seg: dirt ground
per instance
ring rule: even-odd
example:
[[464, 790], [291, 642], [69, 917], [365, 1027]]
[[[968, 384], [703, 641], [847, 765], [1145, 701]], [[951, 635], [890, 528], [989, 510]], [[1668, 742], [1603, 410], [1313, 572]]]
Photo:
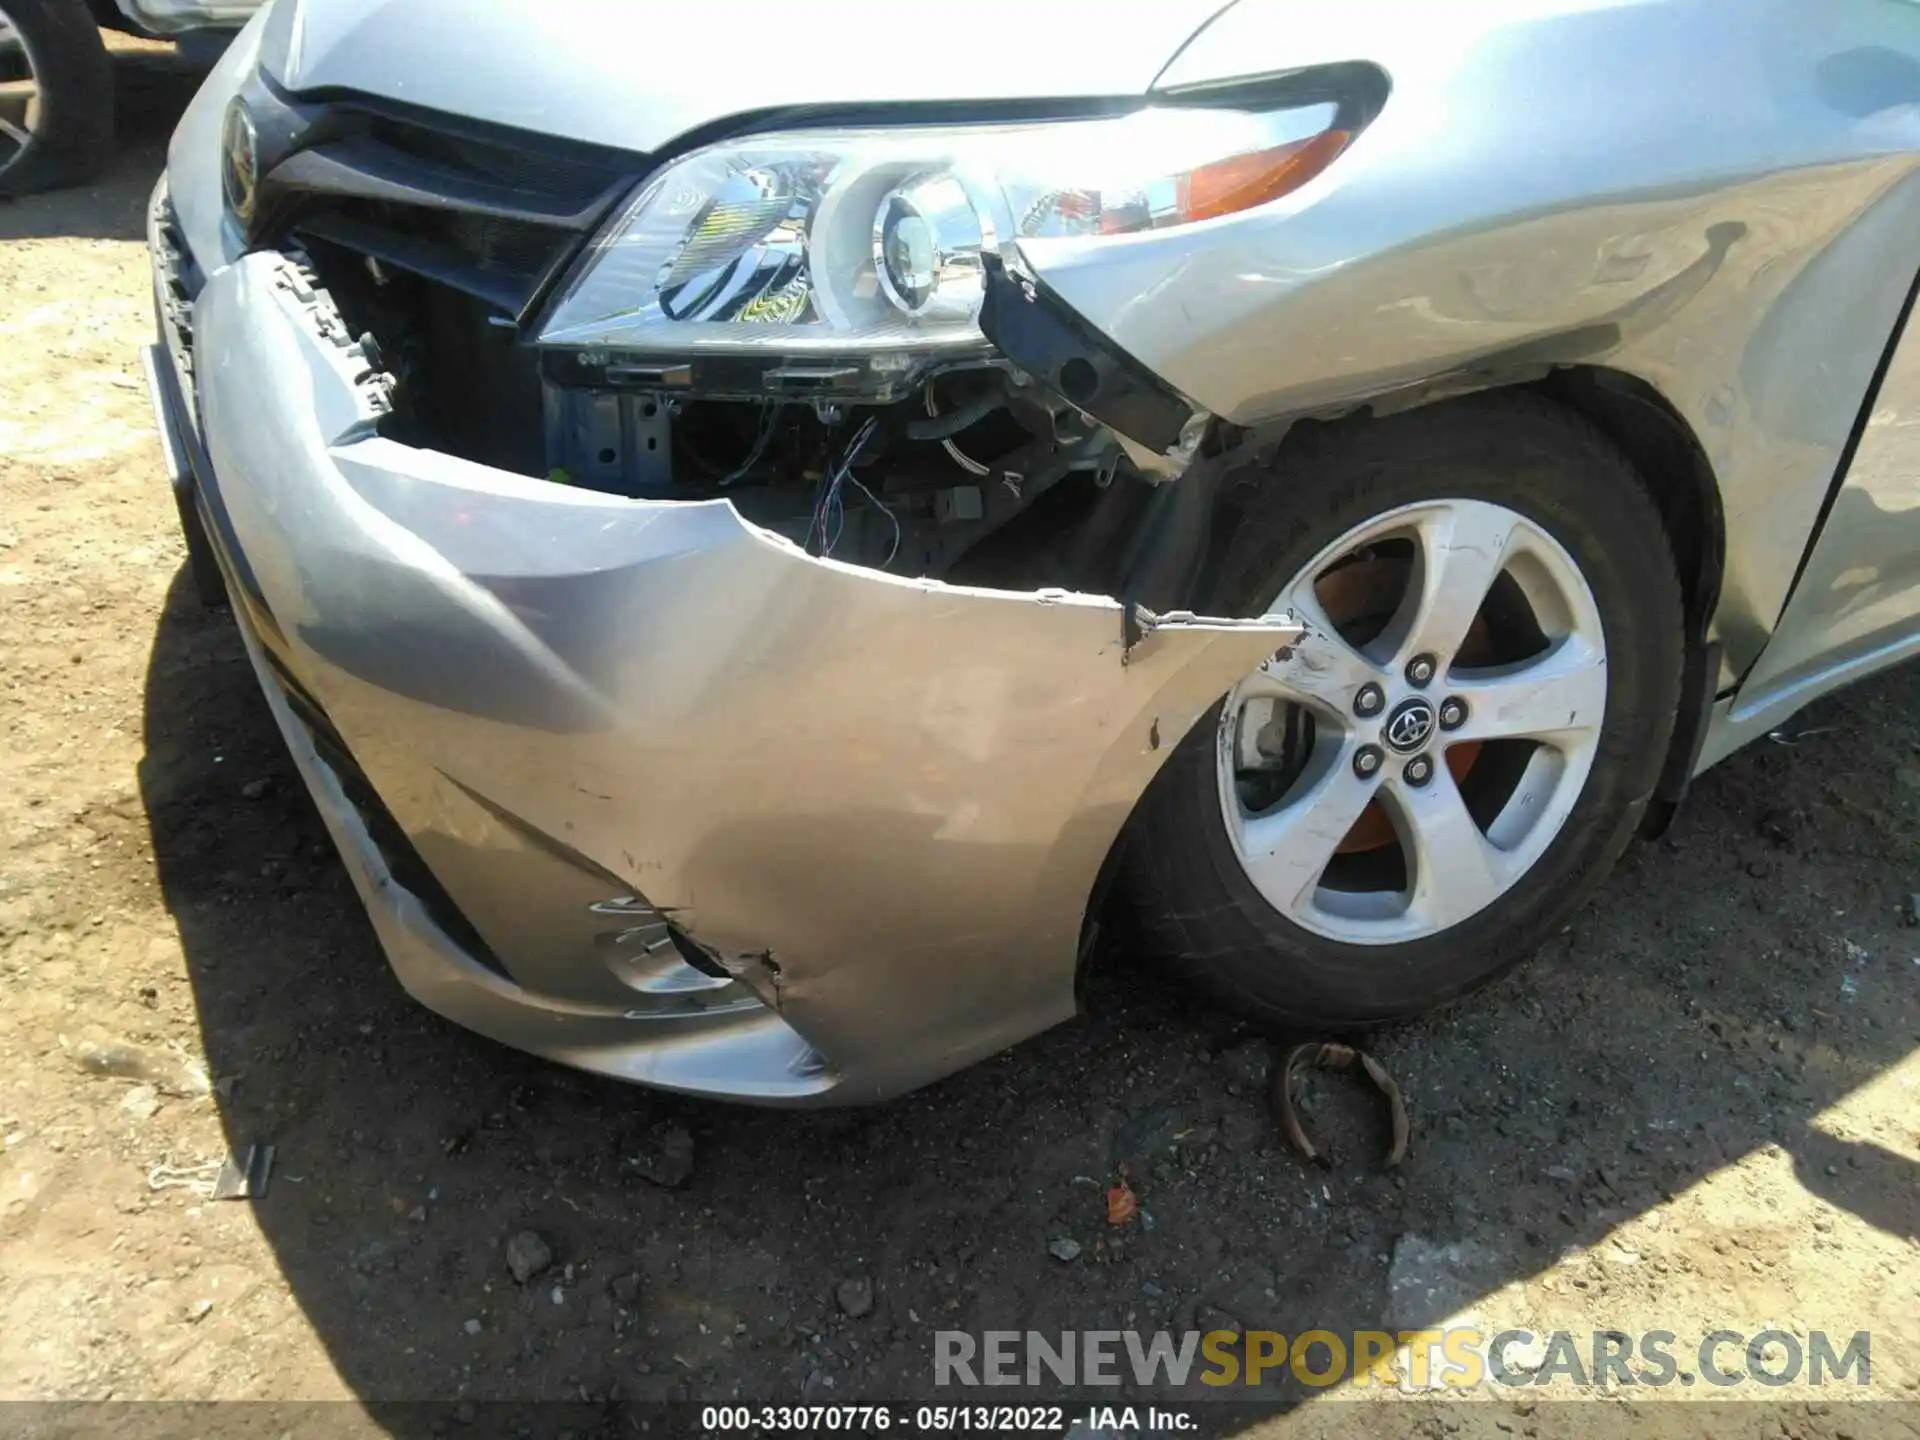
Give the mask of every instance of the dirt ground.
[[[1707, 775], [1669, 838], [1636, 847], [1598, 898], [1522, 972], [1442, 1015], [1372, 1037], [1412, 1108], [1412, 1155], [1390, 1176], [1378, 1167], [1379, 1120], [1361, 1097], [1326, 1089], [1313, 1122], [1337, 1142], [1337, 1165], [1311, 1170], [1286, 1150], [1260, 1095], [1266, 1047], [1140, 967], [1109, 965], [1088, 1016], [903, 1102], [861, 1112], [790, 1116], [692, 1103], [563, 1072], [454, 1029], [401, 994], [279, 743], [229, 618], [193, 600], [136, 355], [152, 328], [141, 213], [189, 81], [150, 59], [129, 63], [121, 159], [99, 186], [0, 207], [0, 1311], [0, 1399], [358, 1399], [382, 1425], [408, 1400], [898, 1400], [931, 1396], [935, 1329], [1401, 1328], [1466, 1313], [1491, 1328], [1873, 1332], [1867, 1389], [1736, 1391], [1763, 1400], [1715, 1433], [1920, 1434], [1920, 1406], [1827, 1403], [1920, 1400], [1920, 940], [1902, 911], [1920, 884], [1920, 669], [1897, 673], [1823, 703], [1794, 722], [1798, 744], [1760, 743]], [[1578, 1434], [1634, 1397], [1553, 1413], [1509, 1392], [1405, 1417], [1376, 1391], [1364, 1411], [1286, 1380], [1272, 1429], [1386, 1428]], [[278, 1147], [271, 1190], [258, 1201], [214, 1202], [166, 1181], [257, 1140]], [[665, 1125], [692, 1137], [692, 1174], [676, 1189], [647, 1179]], [[552, 1246], [553, 1264], [525, 1286], [509, 1275], [504, 1242], [528, 1229]], [[1146, 1215], [1110, 1230], [1103, 1191], [1125, 1163]]]

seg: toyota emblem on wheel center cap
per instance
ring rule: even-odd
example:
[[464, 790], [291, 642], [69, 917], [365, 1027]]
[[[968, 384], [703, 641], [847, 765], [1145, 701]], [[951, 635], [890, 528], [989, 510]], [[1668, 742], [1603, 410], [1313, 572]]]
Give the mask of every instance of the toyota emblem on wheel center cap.
[[1393, 710], [1384, 727], [1384, 738], [1390, 747], [1401, 754], [1410, 754], [1421, 749], [1431, 737], [1436, 727], [1436, 715], [1433, 705], [1425, 699], [1416, 697], [1403, 702]]

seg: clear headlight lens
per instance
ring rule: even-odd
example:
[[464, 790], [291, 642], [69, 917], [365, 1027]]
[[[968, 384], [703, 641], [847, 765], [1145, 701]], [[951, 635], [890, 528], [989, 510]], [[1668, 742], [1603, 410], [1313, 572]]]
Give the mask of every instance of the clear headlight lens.
[[1055, 236], [1118, 235], [1228, 215], [1278, 198], [1318, 175], [1352, 139], [1331, 102], [1261, 113], [1217, 108], [1157, 108], [1111, 119], [963, 129], [832, 130], [753, 137], [691, 153], [651, 179], [601, 236], [548, 313], [539, 343], [644, 356], [748, 355], [768, 361], [858, 357], [875, 371], [911, 371], [930, 357], [983, 344], [976, 320], [985, 293], [983, 257], [1011, 241]]

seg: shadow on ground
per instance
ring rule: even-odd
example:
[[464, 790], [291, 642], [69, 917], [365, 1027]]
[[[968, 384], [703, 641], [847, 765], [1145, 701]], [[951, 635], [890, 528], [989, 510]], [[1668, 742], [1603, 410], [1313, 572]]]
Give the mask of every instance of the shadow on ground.
[[[1377, 1173], [1372, 1112], [1334, 1103], [1314, 1121], [1337, 1145], [1338, 1167], [1311, 1173], [1282, 1148], [1233, 1025], [1136, 967], [1112, 966], [1095, 990], [1095, 1014], [927, 1091], [878, 1110], [801, 1116], [701, 1105], [576, 1075], [469, 1036], [412, 1005], [391, 978], [258, 695], [229, 616], [199, 610], [182, 576], [160, 622], [150, 669], [142, 782], [165, 896], [180, 925], [213, 1074], [235, 1081], [222, 1106], [231, 1141], [275, 1143], [283, 1178], [256, 1210], [286, 1277], [348, 1383], [367, 1400], [920, 1396], [931, 1391], [932, 1330], [1145, 1328], [1238, 1323], [1291, 1332], [1431, 1321], [1386, 1286], [1396, 1244], [1407, 1234], [1480, 1246], [1474, 1292], [1532, 1272], [1759, 1146], [1784, 1146], [1809, 1189], [1894, 1235], [1915, 1235], [1920, 1175], [1898, 1154], [1823, 1135], [1813, 1117], [1920, 1043], [1920, 1010], [1895, 907], [1920, 876], [1920, 791], [1886, 782], [1908, 759], [1920, 672], [1902, 672], [1824, 705], [1825, 743], [1751, 748], [1706, 778], [1672, 838], [1636, 848], [1595, 902], [1523, 972], [1439, 1017], [1374, 1037], [1373, 1048], [1404, 1086], [1415, 1118], [1412, 1157], [1391, 1179]], [[658, 1188], [628, 1166], [665, 1123], [692, 1133], [695, 1166], [682, 1189]], [[1153, 1224], [1108, 1234], [1101, 1191], [1125, 1161]], [[524, 1228], [550, 1238], [555, 1267], [525, 1288], [509, 1279], [502, 1246]], [[835, 1295], [847, 1279], [872, 1283], [873, 1313], [850, 1317]], [[1061, 1237], [1085, 1246], [1070, 1265], [1048, 1255]]]

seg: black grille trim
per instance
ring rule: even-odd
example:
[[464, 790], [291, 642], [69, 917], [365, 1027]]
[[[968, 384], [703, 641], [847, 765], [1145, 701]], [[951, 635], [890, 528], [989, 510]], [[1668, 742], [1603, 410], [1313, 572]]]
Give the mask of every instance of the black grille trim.
[[521, 320], [648, 168], [646, 157], [364, 100], [301, 100], [310, 143], [295, 146], [262, 180], [259, 207], [264, 231], [326, 242], [465, 293]]

